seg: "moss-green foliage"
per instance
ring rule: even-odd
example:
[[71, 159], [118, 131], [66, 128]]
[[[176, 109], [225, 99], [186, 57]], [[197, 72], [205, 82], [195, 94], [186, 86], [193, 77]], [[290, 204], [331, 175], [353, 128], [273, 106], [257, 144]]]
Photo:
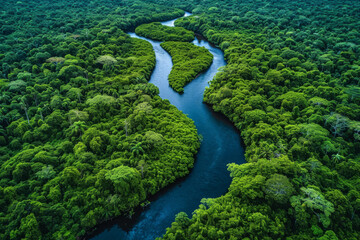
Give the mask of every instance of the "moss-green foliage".
[[204, 100], [230, 118], [240, 130], [246, 147], [247, 165], [228, 165], [233, 179], [228, 193], [218, 199], [205, 199], [190, 220], [184, 213], [179, 213], [164, 239], [360, 239], [360, 163], [360, 131], [359, 52], [360, 38], [359, 1], [352, 0], [336, 1], [287, 1], [192, 1], [167, 0], [145, 1], [90, 1], [8, 0], [0, 4], [0, 123], [0, 239], [75, 239], [97, 223], [120, 214], [127, 214], [148, 195], [187, 173], [199, 144], [193, 122], [157, 96], [157, 88], [146, 82], [155, 63], [154, 55], [149, 44], [143, 41], [130, 39], [121, 30], [128, 31], [143, 23], [166, 20], [183, 15], [183, 11], [174, 9], [171, 5], [193, 12], [194, 16], [177, 20], [176, 25], [200, 33], [224, 50], [228, 66], [222, 69], [206, 92]]
[[175, 221], [165, 235], [164, 239], [352, 239], [360, 239], [360, 162], [360, 92], [358, 88], [360, 74], [360, 32], [356, 26], [360, 23], [358, 11], [360, 6], [358, 1], [281, 1], [221, 1], [209, 1], [200, 3], [196, 1], [163, 1], [164, 4], [173, 4], [193, 11], [195, 15], [177, 20], [174, 24], [200, 33], [224, 50], [228, 65], [220, 70], [204, 94], [204, 101], [212, 105], [215, 110], [223, 113], [231, 119], [240, 131], [246, 148], [247, 163], [242, 165], [230, 164], [229, 168], [233, 180], [228, 193], [218, 199], [204, 200], [191, 219], [184, 217]]
[[190, 42], [194, 40], [195, 36], [193, 32], [185, 29], [186, 28], [180, 27], [171, 27], [163, 25], [159, 22], [155, 22], [153, 23], [145, 24], [141, 25], [135, 29], [135, 33], [138, 35], [155, 40], [160, 41], [177, 41]]
[[[198, 136], [193, 121], [158, 96], [158, 88], [147, 82], [155, 65], [155, 56], [151, 44], [143, 40], [131, 38], [118, 27], [126, 29], [140, 23], [173, 18], [182, 15], [183, 11], [132, 1], [124, 1], [120, 4], [115, 1], [101, 1], [89, 3], [85, 1], [39, 1], [27, 1], [21, 2], [7, 1], [2, 7], [0, 57], [1, 74], [0, 87], [0, 123], [0, 239], [75, 239], [83, 235], [98, 223], [120, 215], [132, 215], [134, 207], [138, 206], [150, 195], [188, 173], [194, 162], [194, 156], [199, 146]], [[116, 14], [118, 21], [110, 22]]]
[[184, 91], [183, 87], [188, 83], [192, 81], [197, 75], [209, 68], [213, 60], [213, 56], [206, 48], [197, 46], [191, 43], [177, 42], [165, 42], [161, 43], [161, 47], [165, 49], [172, 57], [173, 66], [168, 78], [170, 86], [176, 91], [181, 93]]

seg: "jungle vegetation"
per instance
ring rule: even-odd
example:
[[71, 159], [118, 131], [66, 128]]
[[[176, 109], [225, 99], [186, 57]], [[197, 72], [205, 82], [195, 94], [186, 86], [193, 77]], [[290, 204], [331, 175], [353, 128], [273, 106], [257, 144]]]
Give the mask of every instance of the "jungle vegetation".
[[184, 91], [183, 87], [188, 83], [192, 81], [197, 75], [209, 68], [213, 60], [213, 56], [206, 48], [197, 46], [192, 43], [182, 42], [164, 42], [160, 44], [172, 57], [173, 66], [168, 78], [170, 86], [176, 91], [181, 93]]
[[359, 1], [351, 0], [290, 1], [286, 0], [237, 1], [159, 0], [136, 1], [30, 0], [21, 2], [10, 0], [0, 4], [0, 90], [1, 94], [0, 163], [0, 239], [74, 239], [99, 222], [124, 213], [131, 215], [133, 207], [144, 201], [146, 197], [180, 176], [187, 174], [199, 145], [196, 130], [191, 120], [157, 96], [157, 88], [146, 82], [155, 63], [151, 46], [144, 41], [131, 39], [124, 33], [142, 24], [170, 19], [181, 16], [184, 10], [191, 11], [193, 16], [177, 20], [176, 25], [201, 34], [224, 51], [228, 63], [213, 80], [204, 97], [204, 101], [231, 119], [240, 131], [246, 148], [247, 164], [229, 164], [229, 170], [233, 180], [227, 194], [215, 199], [204, 199], [192, 217], [180, 212], [163, 239], [321, 239], [360, 239], [360, 217], [360, 64]]
[[173, 41], [190, 42], [194, 40], [195, 36], [193, 32], [185, 29], [181, 27], [171, 27], [164, 25], [163, 25], [159, 22], [152, 22], [154, 23], [145, 24], [141, 25], [135, 29], [135, 33], [140, 36], [159, 41]]
[[123, 32], [145, 22], [173, 19], [183, 14], [182, 10], [134, 1], [81, 1], [44, 1], [8, 2], [1, 4], [0, 50], [0, 100], [0, 239], [77, 239], [99, 223], [120, 215], [132, 216], [134, 208], [145, 202], [146, 198], [189, 172], [199, 145], [198, 134], [192, 121], [168, 102], [159, 98], [157, 87], [147, 82], [155, 65], [155, 57], [151, 44], [143, 40], [131, 38]]
[[214, 199], [203, 199], [202, 203], [190, 218], [184, 213], [179, 213], [163, 239], [352, 239], [360, 239], [360, 86], [360, 33], [358, 27], [360, 5], [358, 1], [269, 1], [190, 1], [159, 2], [192, 11], [192, 16], [177, 20], [174, 24], [201, 34], [224, 50], [228, 65], [220, 70], [204, 94], [204, 101], [230, 118], [240, 131], [246, 150], [247, 163], [242, 165], [230, 164], [229, 170], [233, 180], [228, 192], [224, 196]]

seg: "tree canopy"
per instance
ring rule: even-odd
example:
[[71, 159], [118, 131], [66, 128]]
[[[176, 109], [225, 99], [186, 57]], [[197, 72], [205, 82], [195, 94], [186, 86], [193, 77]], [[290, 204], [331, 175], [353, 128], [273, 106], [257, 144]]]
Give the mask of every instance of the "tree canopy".
[[197, 46], [191, 43], [178, 42], [174, 42], [170, 41], [170, 42], [161, 43], [161, 47], [165, 49], [172, 57], [173, 66], [168, 78], [170, 86], [176, 91], [181, 93], [184, 91], [183, 87], [188, 83], [192, 81], [197, 75], [209, 68], [213, 60], [213, 56], [206, 48]]
[[154, 23], [145, 24], [141, 25], [135, 29], [135, 33], [140, 36], [141, 36], [155, 40], [160, 41], [174, 41], [189, 42], [193, 41], [195, 37], [194, 32], [184, 29], [186, 28], [180, 27], [171, 27], [164, 25], [163, 25], [159, 22], [152, 22]]

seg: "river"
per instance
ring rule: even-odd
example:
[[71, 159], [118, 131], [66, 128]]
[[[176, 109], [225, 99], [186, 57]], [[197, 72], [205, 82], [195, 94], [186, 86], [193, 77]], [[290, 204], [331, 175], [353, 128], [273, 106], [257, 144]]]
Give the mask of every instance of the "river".
[[[145, 210], [141, 211], [130, 220], [122, 218], [100, 225], [90, 239], [95, 240], [153, 240], [157, 237], [161, 237], [174, 220], [176, 213], [185, 212], [191, 217], [192, 212], [198, 207], [202, 198], [214, 198], [223, 195], [227, 190], [231, 182], [226, 164], [234, 162], [239, 164], [244, 163], [244, 151], [241, 145], [240, 134], [230, 121], [222, 115], [213, 111], [209, 106], [203, 103], [203, 92], [215, 75], [219, 67], [226, 65], [222, 51], [205, 40], [196, 38], [193, 43], [198, 46], [202, 46], [208, 49], [214, 57], [213, 62], [209, 69], [200, 75], [184, 88], [184, 94], [178, 94], [168, 84], [167, 78], [171, 70], [172, 64], [170, 55], [160, 47], [160, 42], [140, 37], [134, 33], [130, 33], [131, 37], [140, 38], [146, 40], [152, 44], [156, 55], [156, 66], [149, 81], [160, 89], [160, 97], [169, 101], [194, 121], [199, 133], [203, 136], [203, 141], [196, 157], [194, 167], [188, 176], [163, 190], [150, 199], [151, 203]], [[162, 22], [163, 25], [173, 26], [175, 20]], [[190, 12], [184, 15], [189, 16]]]

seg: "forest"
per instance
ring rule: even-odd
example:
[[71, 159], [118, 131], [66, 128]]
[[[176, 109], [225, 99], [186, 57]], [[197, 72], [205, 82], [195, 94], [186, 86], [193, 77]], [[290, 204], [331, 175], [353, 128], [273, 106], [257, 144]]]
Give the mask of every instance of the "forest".
[[359, 185], [360, 167], [360, 59], [360, 34], [357, 26], [360, 22], [358, 12], [360, 5], [357, 1], [284, 1], [222, 1], [221, 6], [218, 1], [171, 1], [173, 5], [191, 11], [193, 15], [176, 21], [175, 25], [200, 33], [223, 50], [228, 63], [212, 81], [204, 96], [204, 101], [231, 119], [240, 131], [246, 150], [245, 156], [248, 163], [242, 165], [230, 164], [228, 168], [233, 179], [228, 191], [224, 196], [214, 199], [204, 199], [192, 217], [180, 212], [162, 239], [360, 239], [360, 189]]
[[192, 81], [197, 75], [209, 68], [213, 60], [213, 56], [206, 48], [197, 46], [191, 43], [183, 42], [174, 42], [170, 41], [161, 43], [161, 47], [167, 51], [172, 57], [173, 66], [168, 78], [170, 86], [176, 91], [180, 93], [184, 91], [183, 87], [188, 83]]
[[[97, 224], [120, 215], [132, 216], [135, 207], [148, 204], [146, 198], [177, 179], [188, 174], [199, 146], [198, 133], [192, 121], [168, 102], [159, 97], [157, 87], [147, 82], [155, 65], [155, 57], [151, 44], [146, 41], [129, 37], [124, 31], [144, 22], [172, 19], [183, 14], [182, 10], [160, 7], [155, 8], [150, 5], [139, 5], [130, 1], [116, 10], [128, 14], [113, 25], [108, 18], [96, 24], [94, 19], [100, 18], [102, 11], [110, 11], [116, 2], [99, 2], [84, 9], [84, 5], [65, 1], [58, 2], [42, 1], [33, 14], [27, 11], [34, 6], [30, 0], [28, 3], [9, 3], [2, 7], [8, 21], [2, 20], [0, 49], [5, 53], [0, 55], [1, 77], [0, 180], [0, 239], [76, 239], [92, 229]], [[84, 15], [88, 10], [94, 14], [92, 19], [74, 17], [68, 24], [62, 23], [65, 19], [59, 12], [67, 16], [78, 11]], [[48, 17], [42, 14], [44, 8], [49, 8]], [[42, 18], [49, 18], [53, 23], [38, 20]], [[58, 20], [65, 29], [54, 25]], [[61, 12], [64, 7], [70, 12]], [[59, 19], [52, 19], [56, 14]], [[145, 11], [148, 17], [144, 18]]]
[[189, 42], [193, 41], [195, 37], [194, 33], [181, 27], [171, 27], [163, 25], [159, 22], [152, 22], [154, 23], [145, 24], [141, 25], [135, 29], [135, 33], [140, 36], [159, 41], [170, 41]]
[[[228, 64], [221, 69], [205, 92], [203, 101], [229, 118], [240, 131], [246, 151], [245, 155], [247, 163], [240, 165], [233, 163], [228, 166], [232, 181], [227, 193], [218, 198], [204, 199], [191, 216], [180, 212], [162, 239], [277, 239], [298, 240], [309, 239], [330, 240], [343, 239], [360, 240], [360, 31], [360, 2], [355, 0], [297, 0], [253, 0], [235, 1], [161, 0], [59, 1], [39, 0], [18, 1], [8, 0], [0, 5], [0, 201], [0, 239], [77, 239], [99, 223], [120, 215], [132, 216], [134, 207], [146, 204], [146, 198], [179, 178], [188, 174], [199, 146], [199, 137], [192, 120], [158, 96], [158, 88], [147, 82], [155, 65], [155, 56], [150, 44], [142, 40], [130, 38], [126, 33], [143, 24], [168, 20], [182, 16], [185, 11], [192, 12], [192, 16], [177, 20], [174, 25], [202, 35], [223, 50]], [[175, 60], [177, 55], [186, 53], [177, 50], [182, 44], [162, 43]], [[171, 34], [155, 33], [162, 38]]]

